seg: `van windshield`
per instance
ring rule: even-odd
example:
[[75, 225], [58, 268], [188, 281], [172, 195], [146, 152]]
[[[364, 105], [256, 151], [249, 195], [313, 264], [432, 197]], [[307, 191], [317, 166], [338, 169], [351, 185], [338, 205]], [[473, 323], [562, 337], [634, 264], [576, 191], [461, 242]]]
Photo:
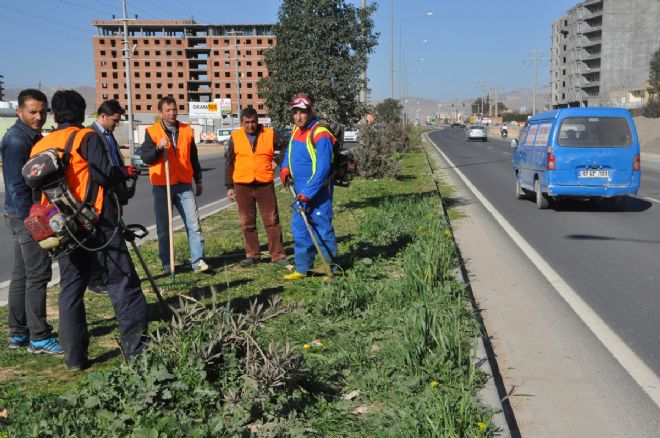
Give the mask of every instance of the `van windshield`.
[[628, 147], [632, 145], [632, 136], [629, 125], [626, 119], [621, 117], [572, 117], [563, 120], [560, 128], [558, 142], [560, 146], [580, 147], [587, 148]]

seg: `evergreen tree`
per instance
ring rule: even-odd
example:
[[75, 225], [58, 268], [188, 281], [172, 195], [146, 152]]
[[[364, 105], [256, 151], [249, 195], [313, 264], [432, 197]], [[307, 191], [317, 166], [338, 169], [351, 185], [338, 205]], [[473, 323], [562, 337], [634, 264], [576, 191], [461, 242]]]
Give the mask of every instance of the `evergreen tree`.
[[403, 108], [399, 100], [389, 98], [376, 105], [375, 110], [378, 122], [391, 123], [401, 123], [401, 119], [402, 113]]
[[276, 46], [265, 52], [265, 62], [270, 75], [259, 82], [258, 89], [268, 108], [274, 125], [282, 126], [291, 123], [289, 103], [294, 94], [308, 94], [315, 102], [315, 108], [326, 117], [344, 124], [352, 124], [367, 110], [359, 100], [359, 93], [364, 84], [360, 77], [377, 42], [377, 34], [373, 34], [373, 21], [371, 17], [376, 9], [375, 3], [363, 9], [348, 4], [343, 0], [283, 0], [278, 13], [279, 20], [275, 27]]

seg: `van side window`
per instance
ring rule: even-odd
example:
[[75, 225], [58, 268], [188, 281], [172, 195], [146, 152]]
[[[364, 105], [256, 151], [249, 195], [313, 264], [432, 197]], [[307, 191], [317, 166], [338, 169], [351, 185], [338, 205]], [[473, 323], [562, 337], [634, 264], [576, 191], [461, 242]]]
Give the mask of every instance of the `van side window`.
[[535, 146], [547, 146], [549, 138], [552, 125], [551, 123], [544, 123], [539, 126], [537, 135], [536, 137]]
[[529, 125], [525, 124], [521, 130], [518, 137], [518, 143], [519, 145], [523, 145], [529, 128]]
[[538, 128], [538, 124], [532, 124], [534, 125], [530, 125], [529, 130], [525, 143], [526, 146], [532, 146], [534, 145], [534, 141], [537, 133]]

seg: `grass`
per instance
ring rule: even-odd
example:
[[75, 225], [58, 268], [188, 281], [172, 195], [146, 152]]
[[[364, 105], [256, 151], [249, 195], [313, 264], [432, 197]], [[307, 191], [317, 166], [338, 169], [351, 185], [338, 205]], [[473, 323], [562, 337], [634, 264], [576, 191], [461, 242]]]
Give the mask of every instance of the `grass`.
[[[236, 264], [244, 257], [242, 236], [235, 207], [204, 220], [207, 261], [213, 269], [207, 274], [181, 273], [173, 285], [166, 276], [158, 278], [170, 303], [178, 306], [180, 293], [199, 301], [205, 310], [224, 308], [238, 316], [255, 312], [250, 302], [267, 304], [277, 296], [287, 308], [250, 331], [271, 358], [291, 347], [291, 372], [285, 385], [267, 388], [267, 397], [260, 392], [264, 385], [236, 378], [241, 360], [250, 369], [250, 351], [231, 360], [225, 351], [223, 363], [210, 369], [216, 376], [210, 382], [209, 369], [196, 375], [190, 352], [198, 344], [210, 346], [209, 332], [221, 330], [212, 319], [180, 334], [161, 319], [161, 312], [145, 278], [143, 286], [149, 302], [150, 329], [178, 337], [175, 354], [158, 345], [133, 371], [123, 365], [116, 344], [118, 335], [108, 297], [89, 293], [85, 297], [91, 334], [90, 354], [95, 360], [91, 373], [68, 373], [59, 357], [32, 357], [23, 352], [0, 351], [0, 409], [9, 405], [11, 415], [28, 400], [32, 408], [44, 402], [77, 406], [77, 416], [90, 419], [73, 421], [63, 411], [43, 411], [65, 434], [96, 427], [110, 437], [110, 427], [132, 427], [134, 437], [137, 430], [172, 431], [206, 430], [200, 436], [254, 434], [268, 436], [489, 436], [493, 433], [489, 410], [474, 400], [484, 378], [474, 366], [474, 341], [480, 333], [465, 290], [452, 276], [457, 263], [454, 244], [442, 215], [431, 168], [424, 153], [415, 152], [404, 156], [402, 173], [397, 179], [379, 180], [355, 179], [349, 188], [335, 188], [334, 224], [339, 244], [339, 263], [346, 272], [335, 284], [324, 284], [320, 275], [289, 284], [280, 277], [287, 272], [279, 266], [263, 263], [245, 270]], [[209, 402], [167, 418], [162, 406], [181, 409], [163, 395], [182, 386], [196, 384]], [[153, 390], [139, 385], [152, 375], [161, 386], [160, 409], [128, 413], [129, 400], [144, 391], [153, 396]], [[291, 254], [290, 196], [287, 190], [277, 189], [286, 250]], [[144, 255], [154, 272], [160, 272], [155, 241], [143, 246]], [[114, 394], [126, 403], [111, 404], [118, 414], [101, 408], [104, 394]], [[188, 254], [185, 234], [178, 232], [174, 242], [178, 255]], [[57, 291], [49, 292], [49, 308], [56, 309]], [[107, 416], [109, 423], [101, 423], [99, 416]], [[166, 383], [170, 377], [177, 380], [177, 385]], [[6, 317], [6, 309], [0, 309], [0, 317]], [[38, 435], [50, 436], [42, 428]], [[266, 236], [260, 224], [259, 236]], [[8, 335], [4, 326], [0, 336]]]

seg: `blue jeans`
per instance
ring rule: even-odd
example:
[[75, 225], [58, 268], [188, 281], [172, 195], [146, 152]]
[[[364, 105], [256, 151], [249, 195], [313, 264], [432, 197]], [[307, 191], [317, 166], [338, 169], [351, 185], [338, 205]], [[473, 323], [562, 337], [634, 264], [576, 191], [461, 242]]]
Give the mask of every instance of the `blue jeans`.
[[[176, 207], [185, 225], [186, 230], [189, 243], [191, 263], [193, 268], [204, 258], [204, 239], [202, 234], [197, 206], [194, 192], [191, 184], [177, 184], [170, 186], [172, 200], [172, 204]], [[153, 186], [154, 206], [157, 230], [159, 250], [159, 257], [163, 266], [169, 266], [170, 262], [169, 245], [167, 190], [166, 186]]]

